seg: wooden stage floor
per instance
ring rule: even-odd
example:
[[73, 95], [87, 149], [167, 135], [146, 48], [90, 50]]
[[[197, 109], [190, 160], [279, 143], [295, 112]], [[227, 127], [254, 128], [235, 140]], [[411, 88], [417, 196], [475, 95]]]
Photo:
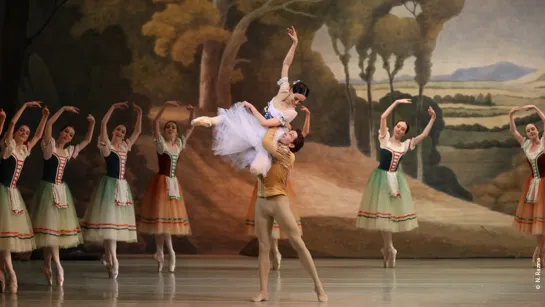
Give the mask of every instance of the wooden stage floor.
[[210, 257], [178, 257], [176, 274], [155, 272], [156, 265], [152, 259], [132, 258], [120, 258], [120, 274], [117, 282], [108, 279], [105, 270], [98, 261], [64, 261], [65, 279], [63, 291], [56, 286], [48, 287], [40, 271], [41, 261], [15, 262], [19, 283], [18, 295], [2, 294], [0, 298], [0, 306], [13, 307], [25, 307], [74, 306], [83, 307], [132, 306], [255, 306], [288, 306], [301, 307], [312, 306], [369, 307], [392, 306], [406, 307], [473, 306], [517, 307], [532, 306], [545, 306], [545, 279], [536, 284], [535, 277], [536, 269], [531, 267], [530, 259], [399, 260], [396, 269], [383, 269], [380, 260], [317, 259], [316, 263], [320, 276], [329, 295], [329, 303], [317, 303], [312, 283], [297, 259], [284, 259], [280, 272], [271, 272], [269, 284], [269, 301], [264, 303], [251, 303], [248, 299], [258, 292], [257, 262], [255, 258], [214, 256]]

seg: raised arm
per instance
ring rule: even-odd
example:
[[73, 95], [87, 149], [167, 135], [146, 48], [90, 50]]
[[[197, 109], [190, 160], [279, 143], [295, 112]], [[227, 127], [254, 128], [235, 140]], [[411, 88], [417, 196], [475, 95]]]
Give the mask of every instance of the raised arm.
[[79, 143], [78, 148], [79, 146], [79, 151], [83, 150], [84, 148], [88, 146], [92, 139], [95, 125], [95, 119], [90, 113], [87, 118], [88, 122], [89, 122], [87, 131], [85, 137], [83, 141]]
[[48, 116], [49, 116], [49, 111], [47, 107], [47, 106], [43, 108], [42, 109], [42, 117], [37, 129], [33, 137], [28, 143], [27, 145], [29, 150], [30, 150], [39, 142], [43, 135]]
[[31, 101], [33, 102], [28, 102], [24, 103], [22, 107], [15, 113], [8, 126], [8, 130], [7, 130], [6, 134], [2, 140], [9, 140], [13, 139], [13, 135], [14, 133], [15, 127], [20, 117], [24, 111], [27, 107], [32, 107], [41, 108], [40, 102], [36, 101]]
[[3, 109], [0, 108], [0, 137], [2, 134], [4, 125], [6, 117], [6, 114]]
[[115, 109], [123, 109], [128, 108], [128, 102], [122, 102], [118, 103], [114, 103], [107, 112], [104, 116], [101, 122], [101, 127], [99, 139], [99, 142], [106, 142], [109, 140], [107, 128], [108, 123], [110, 118], [112, 114]]
[[511, 109], [509, 115], [509, 121], [510, 131], [511, 133], [521, 145], [524, 139], [523, 136], [518, 132], [514, 118], [514, 114], [520, 110], [520, 107], [515, 107]]
[[142, 129], [142, 110], [138, 105], [134, 104], [134, 108], [137, 114], [137, 119], [135, 125], [134, 130], [132, 134], [129, 139], [130, 144], [134, 144], [137, 140], [141, 133]]
[[[290, 28], [288, 28], [288, 34], [292, 40], [292, 44], [283, 62], [281, 73], [281, 78], [287, 82], [289, 74], [289, 69], [292, 64], [298, 43], [298, 37], [296, 32], [293, 26]], [[284, 100], [289, 94], [289, 83], [285, 82], [280, 85], [280, 89], [277, 96], [280, 100]]]
[[545, 114], [538, 108], [534, 105], [527, 105], [523, 107], [527, 110], [534, 110], [538, 115], [542, 121], [544, 125], [543, 129], [544, 129], [545, 132]]
[[241, 103], [243, 104], [243, 106], [251, 110], [252, 114], [256, 117], [259, 123], [264, 127], [276, 127], [281, 126], [284, 124], [279, 120], [281, 119], [276, 118], [266, 119], [253, 105], [246, 101], [245, 101]]
[[310, 112], [307, 107], [302, 106], [301, 109], [305, 114], [305, 119], [303, 127], [302, 132], [303, 137], [305, 137], [309, 134], [310, 130]]
[[390, 114], [398, 104], [404, 103], [408, 104], [412, 103], [410, 99], [399, 99], [395, 101], [382, 113], [380, 121], [379, 135], [383, 137], [386, 133], [388, 128], [387, 127], [387, 119]]
[[154, 137], [155, 139], [159, 139], [161, 135], [161, 131], [159, 123], [161, 117], [168, 106], [181, 106], [181, 103], [177, 101], [166, 101], [161, 108], [155, 117], [152, 124], [153, 124], [153, 129]]
[[43, 139], [44, 143], [48, 143], [52, 137], [52, 128], [54, 124], [58, 119], [63, 112], [65, 111], [69, 111], [75, 113], [79, 113], [79, 109], [69, 106], [63, 106], [47, 121], [46, 125]]
[[195, 126], [191, 125], [191, 121], [195, 118], [195, 110], [193, 106], [191, 105], [187, 105], [186, 107], [187, 109], [190, 113], [188, 127], [184, 132], [183, 137], [185, 142], [186, 141], [187, 141], [193, 132], [194, 131], [194, 127]]
[[432, 107], [430, 105], [428, 108], [428, 113], [431, 117], [430, 120], [427, 125], [424, 129], [422, 133], [414, 138], [413, 141], [414, 146], [415, 146], [422, 142], [429, 134], [434, 123], [436, 118], [436, 114]]

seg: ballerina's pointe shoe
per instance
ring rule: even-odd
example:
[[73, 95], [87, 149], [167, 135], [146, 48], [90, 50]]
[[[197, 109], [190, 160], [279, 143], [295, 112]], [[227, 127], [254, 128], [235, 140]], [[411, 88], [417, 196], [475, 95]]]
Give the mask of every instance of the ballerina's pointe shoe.
[[58, 286], [62, 287], [64, 283], [64, 272], [63, 268], [59, 266], [57, 269], [56, 280]]
[[10, 274], [10, 280], [8, 285], [8, 289], [9, 293], [14, 294], [16, 294], [18, 289], [17, 278], [15, 274]]
[[326, 302], [328, 301], [328, 297], [325, 291], [322, 287], [318, 287], [314, 290], [316, 291], [317, 298], [319, 302]]
[[540, 257], [539, 253], [540, 255], [540, 248], [538, 247], [536, 247], [535, 251], [534, 251], [532, 259], [532, 263], [534, 268], [538, 268], [537, 267], [538, 258]]
[[277, 271], [280, 269], [282, 256], [279, 252], [272, 251], [271, 254], [272, 269], [273, 271]]
[[176, 258], [175, 254], [171, 254], [170, 256], [169, 254], [169, 272], [174, 273], [176, 265]]
[[0, 270], [0, 289], [1, 293], [5, 293], [6, 282], [5, 275], [4, 271], [2, 270]]
[[154, 253], [154, 258], [157, 262], [157, 268], [158, 272], [162, 272], [164, 263], [164, 254], [160, 254], [156, 253], [155, 255]]
[[115, 281], [118, 277], [119, 273], [119, 266], [117, 263], [116, 265], [112, 266], [111, 271], [111, 279], [115, 279]]
[[44, 275], [45, 275], [48, 285], [51, 286], [53, 285], [52, 275], [52, 271], [50, 267], [42, 266], [41, 270]]
[[268, 294], [263, 292], [261, 292], [250, 300], [253, 302], [263, 302], [268, 300]]
[[385, 248], [381, 248], [380, 250], [383, 257], [383, 267], [385, 268], [389, 267], [387, 266], [388, 262], [388, 254], [386, 249]]
[[191, 125], [194, 126], [212, 127], [212, 123], [209, 117], [203, 116], [195, 118], [191, 121]]
[[387, 264], [387, 267], [391, 268], [395, 268], [396, 263], [396, 259], [397, 251], [395, 248], [391, 247], [388, 251], [389, 252]]

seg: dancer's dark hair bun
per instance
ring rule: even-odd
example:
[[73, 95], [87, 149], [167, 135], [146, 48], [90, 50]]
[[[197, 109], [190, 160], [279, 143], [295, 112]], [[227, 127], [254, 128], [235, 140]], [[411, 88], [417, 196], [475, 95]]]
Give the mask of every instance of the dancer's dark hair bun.
[[309, 87], [304, 83], [298, 80], [293, 83], [292, 89], [294, 94], [301, 94], [308, 98], [310, 91]]

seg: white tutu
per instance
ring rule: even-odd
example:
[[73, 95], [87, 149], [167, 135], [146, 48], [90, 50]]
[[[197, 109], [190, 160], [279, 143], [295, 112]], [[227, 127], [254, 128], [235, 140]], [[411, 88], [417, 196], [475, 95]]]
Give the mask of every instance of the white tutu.
[[[262, 141], [268, 129], [262, 126], [252, 113], [241, 104], [237, 103], [229, 109], [218, 109], [218, 115], [221, 119], [219, 124], [214, 127], [214, 140], [212, 148], [214, 154], [224, 157], [232, 163], [237, 169], [244, 169], [250, 167], [250, 171], [255, 175], [266, 175], [270, 168], [272, 163], [272, 157], [262, 146]], [[275, 142], [288, 129], [284, 128], [278, 130], [275, 136]]]

